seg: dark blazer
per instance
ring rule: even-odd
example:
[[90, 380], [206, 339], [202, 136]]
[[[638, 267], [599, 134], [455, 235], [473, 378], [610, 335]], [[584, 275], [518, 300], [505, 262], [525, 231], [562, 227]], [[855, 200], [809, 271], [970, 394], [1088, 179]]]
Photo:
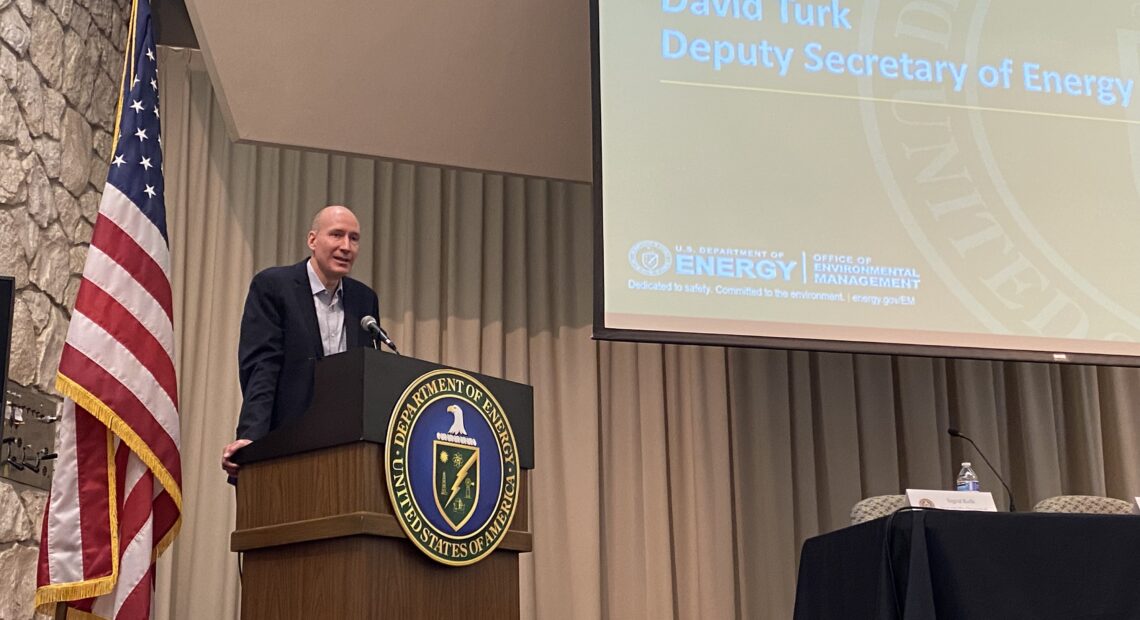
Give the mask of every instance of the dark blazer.
[[[269, 268], [257, 274], [251, 283], [242, 318], [239, 345], [239, 377], [243, 398], [236, 438], [258, 440], [287, 420], [295, 418], [305, 412], [312, 400], [315, 361], [324, 355], [306, 267], [307, 260], [294, 265]], [[368, 315], [379, 318], [377, 293], [361, 282], [347, 277], [342, 280], [346, 343], [348, 348], [371, 346], [372, 342], [368, 333], [360, 327], [361, 317]]]

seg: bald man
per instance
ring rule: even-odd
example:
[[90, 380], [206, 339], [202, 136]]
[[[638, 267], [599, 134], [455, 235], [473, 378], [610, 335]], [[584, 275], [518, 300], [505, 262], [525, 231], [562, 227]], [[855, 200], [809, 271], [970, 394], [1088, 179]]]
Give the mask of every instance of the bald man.
[[222, 457], [223, 469], [231, 476], [237, 476], [238, 466], [229, 459], [237, 450], [263, 437], [279, 425], [304, 413], [312, 400], [313, 376], [316, 359], [355, 347], [371, 346], [371, 336], [359, 326], [363, 316], [379, 317], [377, 295], [370, 287], [348, 276], [358, 253], [361, 227], [352, 211], [342, 205], [323, 208], [314, 218], [306, 240], [312, 256], [296, 265], [269, 268], [257, 274], [251, 282], [242, 319], [239, 346], [239, 376], [243, 397], [236, 440], [225, 447]]

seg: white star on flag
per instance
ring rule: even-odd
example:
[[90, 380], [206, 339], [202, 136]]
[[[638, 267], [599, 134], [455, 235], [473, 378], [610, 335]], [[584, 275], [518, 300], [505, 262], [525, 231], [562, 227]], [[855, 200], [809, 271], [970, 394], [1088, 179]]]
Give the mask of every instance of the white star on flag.
[[145, 157], [141, 159], [140, 163], [145, 169], [149, 170], [149, 169], [154, 166], [151, 164], [151, 159]]
[[136, 136], [142, 141], [147, 139], [146, 130], [141, 128], [134, 134]]
[[115, 166], [118, 167], [126, 163], [122, 155], [116, 155], [111, 163]]
[[141, 102], [137, 100], [134, 100], [130, 107], [132, 109], [137, 113], [141, 112], [144, 108]]
[[153, 61], [155, 58], [153, 51], [154, 50], [148, 49], [146, 53], [147, 58]]
[[149, 197], [153, 198], [156, 194], [154, 187], [150, 185], [146, 185], [144, 191]]

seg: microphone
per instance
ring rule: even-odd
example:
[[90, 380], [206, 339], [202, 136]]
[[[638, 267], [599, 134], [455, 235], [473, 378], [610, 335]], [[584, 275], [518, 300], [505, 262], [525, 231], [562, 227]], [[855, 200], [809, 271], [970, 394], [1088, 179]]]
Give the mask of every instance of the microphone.
[[952, 427], [947, 429], [947, 433], [952, 437], [963, 439], [971, 444], [1005, 489], [1009, 499], [1009, 512], [1016, 512], [1013, 494], [1009, 486], [998, 472], [975, 442], [969, 437], [961, 433], [958, 429]]
[[378, 322], [377, 319], [371, 316], [364, 316], [360, 322], [361, 328], [368, 332], [374, 340], [378, 340], [382, 342], [398, 355], [400, 355], [398, 348]]

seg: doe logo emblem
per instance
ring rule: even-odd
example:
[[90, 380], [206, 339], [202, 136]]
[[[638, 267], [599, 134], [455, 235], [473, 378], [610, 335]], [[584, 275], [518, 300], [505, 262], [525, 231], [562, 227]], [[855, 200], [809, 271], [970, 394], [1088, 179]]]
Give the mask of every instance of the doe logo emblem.
[[389, 424], [385, 454], [386, 480], [396, 516], [408, 538], [429, 557], [444, 564], [459, 566], [476, 563], [492, 552], [504, 538], [512, 522], [518, 498], [519, 472], [516, 439], [501, 405], [481, 383], [466, 373], [453, 370], [437, 370], [420, 376], [410, 384], [396, 404]]

